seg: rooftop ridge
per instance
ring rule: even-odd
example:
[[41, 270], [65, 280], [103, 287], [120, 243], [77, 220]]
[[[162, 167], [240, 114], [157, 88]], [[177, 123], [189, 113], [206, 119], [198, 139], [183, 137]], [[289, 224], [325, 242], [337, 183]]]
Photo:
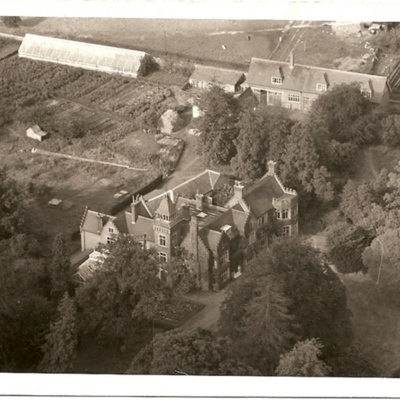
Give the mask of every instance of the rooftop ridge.
[[[364, 77], [368, 77], [378, 79], [385, 79], [386, 81], [387, 77], [386, 76], [374, 75], [356, 72], [340, 70], [331, 68], [325, 68], [316, 66], [300, 64], [295, 62], [294, 67], [299, 66], [299, 67], [308, 68], [314, 69], [326, 72], [332, 71], [330, 72], [341, 73], [351, 75], [358, 75]], [[263, 59], [256, 57], [252, 57], [252, 60], [264, 61], [264, 62], [276, 64], [280, 65], [284, 64], [285, 65], [290, 66], [290, 62], [273, 60]]]
[[80, 224], [80, 229], [82, 229], [83, 224], [85, 219], [86, 219], [87, 214], [89, 210], [88, 206], [86, 206], [84, 212], [84, 213], [81, 219]]
[[236, 69], [224, 68], [220, 67], [210, 66], [199, 64], [194, 64], [194, 67], [197, 68], [197, 67], [211, 69], [219, 70], [223, 71], [236, 72], [241, 73], [245, 73], [244, 71]]

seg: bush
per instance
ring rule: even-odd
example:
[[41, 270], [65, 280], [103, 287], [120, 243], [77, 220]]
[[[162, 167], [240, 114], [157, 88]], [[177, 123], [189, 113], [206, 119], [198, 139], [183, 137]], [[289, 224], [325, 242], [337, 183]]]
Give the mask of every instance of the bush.
[[21, 18], [17, 16], [4, 16], [0, 18], [3, 23], [6, 27], [15, 28], [19, 27], [19, 26], [21, 22]]
[[152, 72], [156, 71], [159, 69], [159, 65], [157, 63], [154, 58], [147, 54], [145, 54], [141, 61], [141, 63], [138, 72], [137, 76], [143, 77], [148, 75]]
[[389, 115], [382, 121], [381, 138], [382, 143], [389, 146], [398, 146], [400, 143], [400, 115]]

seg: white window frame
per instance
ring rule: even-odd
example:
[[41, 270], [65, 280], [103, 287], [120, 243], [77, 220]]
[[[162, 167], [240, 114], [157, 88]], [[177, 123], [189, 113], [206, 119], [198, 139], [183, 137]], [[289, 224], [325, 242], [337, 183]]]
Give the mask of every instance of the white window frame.
[[288, 101], [292, 103], [300, 103], [300, 95], [294, 94], [288, 94]]
[[365, 89], [361, 89], [361, 93], [363, 97], [367, 98], [371, 98], [372, 96], [372, 91], [370, 90]]
[[106, 238], [106, 242], [107, 244], [111, 244], [115, 243], [115, 239], [111, 237], [107, 236]]
[[111, 227], [109, 227], [108, 230], [109, 233], [114, 233], [114, 229]]
[[282, 216], [281, 209], [275, 208], [274, 212], [274, 216], [278, 219], [281, 219], [281, 214]]
[[320, 92], [326, 92], [327, 90], [327, 86], [326, 84], [318, 83], [316, 85], [316, 90]]
[[165, 235], [161, 234], [158, 235], [159, 240], [158, 241], [160, 246], [165, 247], [167, 246], [167, 239]]
[[169, 260], [168, 259], [167, 253], [164, 252], [160, 252], [158, 253], [159, 259], [161, 262], [165, 263]]
[[260, 226], [264, 225], [265, 221], [265, 215], [261, 216], [263, 217], [260, 217], [258, 221], [259, 225]]
[[290, 211], [289, 209], [282, 209], [281, 212], [282, 219], [289, 219]]
[[272, 84], [281, 85], [282, 83], [282, 78], [280, 77], [272, 76], [271, 78], [271, 82]]
[[251, 233], [250, 231], [249, 238], [249, 244], [251, 244], [255, 243], [256, 239], [256, 234], [254, 230]]

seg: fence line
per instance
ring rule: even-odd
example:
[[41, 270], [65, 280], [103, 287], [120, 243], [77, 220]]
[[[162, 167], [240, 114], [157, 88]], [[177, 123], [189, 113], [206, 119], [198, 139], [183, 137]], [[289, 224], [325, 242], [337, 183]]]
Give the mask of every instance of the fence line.
[[148, 171], [148, 169], [138, 168], [133, 167], [126, 165], [109, 162], [90, 159], [80, 157], [76, 156], [68, 155], [60, 153], [52, 152], [34, 148], [32, 148], [31, 152], [34, 153], [50, 156], [52, 156], [80, 161], [86, 162], [97, 163], [105, 165], [115, 166], [116, 167], [125, 168], [130, 170], [141, 171]]

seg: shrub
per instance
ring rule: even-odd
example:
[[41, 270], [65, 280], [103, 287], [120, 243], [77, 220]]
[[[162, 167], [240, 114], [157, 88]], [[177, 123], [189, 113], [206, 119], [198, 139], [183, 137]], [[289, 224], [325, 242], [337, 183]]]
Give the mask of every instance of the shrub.
[[21, 22], [21, 18], [17, 16], [4, 16], [0, 18], [3, 23], [6, 27], [16, 28], [19, 27], [19, 26]]

